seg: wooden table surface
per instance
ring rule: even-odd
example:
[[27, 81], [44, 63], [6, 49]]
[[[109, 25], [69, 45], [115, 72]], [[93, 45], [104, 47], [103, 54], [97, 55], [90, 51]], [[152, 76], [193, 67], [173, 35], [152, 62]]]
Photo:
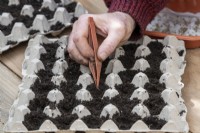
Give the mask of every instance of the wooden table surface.
[[[24, 59], [24, 53], [25, 49], [27, 46], [27, 42], [24, 43], [0, 55], [0, 110], [0, 123], [0, 132], [2, 132], [2, 129], [3, 125], [7, 120], [8, 111], [14, 100], [17, 96], [18, 90], [18, 86], [21, 82], [22, 75], [21, 74], [21, 65]], [[184, 75], [183, 76], [183, 82], [185, 86], [182, 91], [186, 106], [187, 106], [188, 110], [187, 120], [189, 124], [190, 130], [193, 133], [200, 133], [200, 78], [200, 48], [196, 49], [188, 49], [187, 52], [186, 58], [187, 64]], [[106, 12], [107, 10], [105, 6], [101, 0], [78, 0], [92, 13], [99, 13]], [[69, 28], [67, 32], [67, 30], [62, 34], [66, 34], [69, 33]]]

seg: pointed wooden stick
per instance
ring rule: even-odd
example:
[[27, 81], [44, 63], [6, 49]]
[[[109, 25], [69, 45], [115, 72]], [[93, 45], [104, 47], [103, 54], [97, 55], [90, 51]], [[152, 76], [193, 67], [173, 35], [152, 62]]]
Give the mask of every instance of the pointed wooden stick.
[[94, 21], [92, 17], [89, 17], [89, 43], [92, 48], [94, 52], [94, 58], [95, 56], [94, 62], [89, 61], [91, 62], [89, 62], [89, 67], [93, 76], [95, 83], [97, 88], [99, 88], [100, 80], [100, 76], [102, 64], [100, 60], [99, 60], [97, 56], [97, 52], [99, 47], [98, 41], [97, 40], [96, 29]]

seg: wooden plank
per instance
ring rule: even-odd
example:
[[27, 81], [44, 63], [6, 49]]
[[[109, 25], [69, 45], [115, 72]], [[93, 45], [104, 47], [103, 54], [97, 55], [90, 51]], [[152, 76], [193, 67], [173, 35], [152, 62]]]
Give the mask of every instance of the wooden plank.
[[78, 1], [90, 12], [88, 13], [95, 13], [96, 14], [108, 12], [106, 11], [108, 10], [103, 0], [75, 0]]
[[5, 66], [1, 63], [0, 64], [0, 132], [2, 132], [2, 128], [5, 122], [7, 121], [8, 117], [8, 113], [10, 108], [17, 96], [18, 92], [18, 86], [21, 82], [21, 79], [15, 74], [11, 71]]
[[185, 85], [184, 89], [183, 90], [183, 97], [188, 110], [187, 120], [189, 124], [190, 130], [191, 132], [195, 133], [200, 132], [200, 110], [200, 47], [199, 49], [187, 50], [187, 53], [186, 58], [187, 64], [184, 75], [183, 76], [183, 82]]
[[16, 47], [5, 52], [1, 55], [0, 56], [0, 61], [13, 71], [15, 73], [19, 76], [22, 77], [21, 71], [22, 67], [22, 65], [21, 65], [24, 59], [24, 55], [25, 49], [27, 45], [27, 42], [25, 42]]

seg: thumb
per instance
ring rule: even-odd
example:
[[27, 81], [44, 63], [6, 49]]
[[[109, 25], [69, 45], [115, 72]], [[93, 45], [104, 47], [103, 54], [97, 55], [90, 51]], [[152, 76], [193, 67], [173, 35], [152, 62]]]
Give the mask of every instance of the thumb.
[[112, 54], [120, 43], [123, 38], [123, 36], [117, 33], [115, 32], [117, 31], [114, 31], [110, 32], [104, 41], [103, 41], [98, 50], [97, 55], [100, 60], [103, 61], [110, 55]]

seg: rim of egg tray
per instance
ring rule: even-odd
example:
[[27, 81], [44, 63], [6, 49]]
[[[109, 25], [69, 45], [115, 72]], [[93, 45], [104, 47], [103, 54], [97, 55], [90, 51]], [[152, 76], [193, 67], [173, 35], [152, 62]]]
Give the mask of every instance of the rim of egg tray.
[[[172, 34], [156, 31], [152, 31], [146, 30], [145, 33], [145, 35], [147, 35], [153, 38], [163, 38], [170, 35], [173, 36], [178, 37], [176, 38], [184, 41], [185, 41], [185, 47], [188, 48], [196, 48], [200, 47], [200, 36], [190, 36], [182, 35]], [[186, 13], [175, 12], [170, 9], [166, 8], [164, 8], [160, 13], [172, 14], [173, 15], [181, 16], [185, 17], [183, 16], [189, 17], [187, 16], [191, 17], [195, 17], [200, 19], [200, 13], [196, 13], [184, 12]]]
[[[181, 91], [184, 85], [183, 85], [181, 76], [184, 72], [186, 64], [185, 60], [186, 50], [183, 41], [177, 39], [173, 36], [169, 36], [162, 40], [158, 40], [163, 46], [161, 50], [166, 57], [160, 64], [160, 69], [163, 75], [159, 78], [159, 82], [165, 84], [165, 88], [160, 95], [164, 99], [165, 104], [157, 117], [166, 121], [165, 125], [159, 130], [151, 130], [142, 120], [138, 120], [132, 124], [132, 127], [127, 130], [121, 130], [111, 118], [117, 112], [119, 112], [118, 108], [114, 105], [110, 103], [101, 110], [101, 115], [111, 117], [107, 120], [98, 128], [94, 129], [88, 128], [88, 126], [81, 118], [92, 113], [86, 107], [81, 104], [73, 106], [71, 114], [77, 115], [77, 118], [69, 126], [68, 130], [59, 130], [51, 120], [55, 117], [60, 115], [61, 113], [58, 108], [52, 109], [50, 107], [51, 105], [47, 106], [43, 109], [43, 113], [52, 118], [41, 122], [39, 130], [29, 131], [32, 132], [38, 132], [67, 131], [71, 132], [76, 131], [95, 131], [128, 132], [132, 131], [137, 132], [188, 132], [189, 130], [188, 124], [186, 120], [187, 109], [182, 98]], [[59, 85], [63, 81], [67, 83], [68, 82], [63, 75], [64, 71], [68, 69], [68, 62], [65, 61], [65, 54], [64, 54], [68, 37], [64, 36], [59, 39], [49, 39], [42, 35], [38, 35], [33, 39], [31, 39], [25, 52], [25, 59], [22, 66], [22, 73], [23, 77], [22, 82], [19, 86], [19, 93], [18, 97], [14, 102], [10, 110], [8, 122], [5, 124], [4, 131], [9, 132], [29, 132], [23, 123], [25, 115], [30, 113], [29, 106], [30, 101], [35, 98], [35, 93], [30, 88], [36, 81], [37, 77], [36, 73], [41, 70], [44, 70], [49, 64], [44, 66], [43, 62], [39, 59], [41, 55], [47, 53], [46, 49], [40, 44], [47, 44], [47, 46], [56, 43], [59, 47], [53, 52], [56, 59], [50, 70], [54, 76], [50, 79], [55, 85]], [[126, 70], [119, 58], [127, 53], [122, 47], [117, 49], [105, 69], [104, 72], [108, 74], [105, 80], [105, 84], [110, 88], [105, 91], [104, 95], [105, 95], [111, 98], [117, 95], [116, 85], [123, 84], [118, 74], [121, 71]], [[151, 116], [147, 107], [142, 103], [149, 98], [147, 91], [143, 89], [145, 83], [149, 82], [147, 75], [142, 72], [136, 71], [139, 72], [133, 76], [131, 84], [135, 85], [137, 88], [132, 94], [130, 99], [137, 98], [142, 102], [137, 105], [131, 111], [138, 115], [141, 119], [146, 116]], [[149, 42], [156, 41], [146, 36], [144, 38], [136, 42], [128, 42], [127, 44], [133, 43], [138, 45], [135, 54], [132, 56], [136, 58], [135, 65], [130, 69], [143, 71], [151, 66], [145, 58], [154, 51], [148, 47]], [[75, 94], [79, 100], [87, 101], [92, 99], [90, 92], [85, 89], [89, 85], [94, 83], [89, 70], [87, 67], [81, 66], [79, 71], [83, 72], [79, 76], [75, 84], [80, 85], [82, 88]], [[57, 89], [53, 89], [44, 96], [52, 102], [58, 103], [64, 99], [64, 97], [61, 91]], [[177, 54], [181, 52], [181, 55]], [[143, 57], [140, 59], [137, 57]], [[181, 111], [182, 115], [179, 114]]]
[[[30, 38], [33, 38], [35, 35], [40, 34], [51, 34], [55, 36], [59, 34], [66, 28], [72, 25], [71, 21], [82, 14], [85, 14], [89, 12], [78, 2], [76, 2], [75, 12], [67, 12], [66, 8], [64, 7], [76, 1], [71, 0], [63, 0], [58, 4], [53, 1], [55, 0], [43, 0], [42, 5], [40, 10], [47, 9], [49, 9], [49, 11], [55, 12], [52, 19], [47, 19], [47, 17], [43, 14], [33, 14], [35, 13], [34, 9], [32, 5], [24, 5], [21, 10], [20, 16], [25, 16], [25, 17], [29, 16], [30, 18], [35, 16], [30, 27], [28, 29], [23, 22], [14, 22], [11, 31], [11, 33], [7, 35], [4, 35], [3, 31], [0, 30], [0, 54], [5, 51], [16, 46], [22, 42], [26, 41]], [[17, 18], [15, 18], [9, 13], [5, 12], [4, 11], [0, 17], [0, 24], [5, 27], [10, 25]], [[9, 0], [8, 4], [9, 6], [20, 5], [19, 0]], [[57, 25], [61, 27], [60, 28], [59, 30], [53, 30], [51, 29], [57, 26]]]

